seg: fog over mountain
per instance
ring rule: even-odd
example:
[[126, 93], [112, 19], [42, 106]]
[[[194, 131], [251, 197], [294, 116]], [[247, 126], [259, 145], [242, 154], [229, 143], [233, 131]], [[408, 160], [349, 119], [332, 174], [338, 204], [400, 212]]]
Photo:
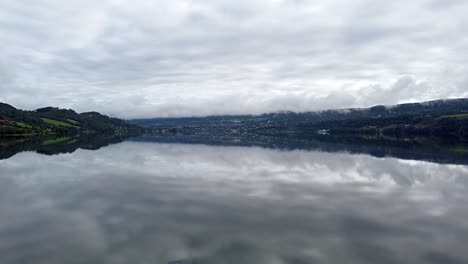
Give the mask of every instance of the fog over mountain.
[[444, 98], [468, 97], [468, 2], [461, 0], [374, 1], [370, 0], [252, 0], [248, 1], [228, 0], [131, 0], [73, 1], [43, 0], [8, 1], [0, 0], [0, 40], [2, 47], [0, 58], [0, 101], [31, 110], [50, 105], [86, 112], [91, 110], [123, 118], [195, 116], [223, 114], [256, 114], [283, 110], [302, 111], [349, 107], [363, 107], [380, 104], [392, 104]]

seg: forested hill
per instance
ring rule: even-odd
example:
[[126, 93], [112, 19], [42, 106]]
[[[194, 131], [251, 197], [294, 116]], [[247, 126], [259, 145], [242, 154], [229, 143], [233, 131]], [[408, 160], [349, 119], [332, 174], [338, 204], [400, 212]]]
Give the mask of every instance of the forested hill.
[[335, 133], [356, 134], [366, 134], [400, 136], [417, 136], [421, 135], [442, 137], [451, 136], [462, 138], [468, 138], [468, 99], [451, 99], [449, 100], [438, 100], [419, 103], [402, 104], [390, 106], [380, 105], [368, 108], [353, 108], [300, 113], [288, 112], [274, 113], [259, 115], [197, 117], [179, 118], [163, 118], [134, 120], [130, 121], [134, 124], [146, 127], [152, 127], [156, 131], [167, 131], [171, 133], [194, 134], [220, 134], [232, 133], [265, 135], [296, 134]]
[[0, 135], [67, 135], [85, 133], [101, 133], [124, 134], [137, 132], [141, 129], [138, 126], [129, 124], [122, 120], [106, 116], [96, 112], [78, 113], [69, 109], [62, 109], [54, 107], [49, 107], [38, 109], [34, 111], [26, 111], [18, 109], [8, 104], [0, 103]]
[[174, 118], [159, 118], [130, 120], [131, 123], [137, 125], [145, 127], [160, 127], [165, 128], [170, 127], [205, 126], [225, 126], [234, 127], [239, 126], [268, 127], [278, 125], [292, 125], [318, 123], [328, 121], [337, 121], [362, 119], [391, 118], [402, 116], [438, 116], [456, 114], [468, 114], [468, 97], [459, 99], [437, 100], [419, 103], [411, 103], [388, 106], [380, 105], [368, 108], [351, 108], [309, 112], [281, 112], [258, 115], [245, 115], [196, 117]]

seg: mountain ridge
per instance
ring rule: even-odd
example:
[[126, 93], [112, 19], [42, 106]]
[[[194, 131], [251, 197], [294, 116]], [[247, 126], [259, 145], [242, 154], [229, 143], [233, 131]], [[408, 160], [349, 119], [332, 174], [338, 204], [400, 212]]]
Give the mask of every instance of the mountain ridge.
[[408, 103], [392, 105], [377, 105], [366, 108], [350, 108], [332, 109], [316, 111], [299, 112], [285, 111], [260, 114], [261, 115], [216, 115], [201, 117], [180, 117], [132, 119], [127, 121], [133, 124], [145, 127], [179, 127], [192, 124], [205, 125], [213, 125], [238, 121], [249, 121], [260, 122], [265, 121], [270, 124], [272, 123], [303, 122], [303, 123], [345, 120], [359, 118], [383, 118], [400, 116], [405, 115], [416, 115], [436, 113], [439, 114], [448, 113], [468, 113], [468, 98], [457, 98], [453, 99], [441, 99], [415, 103]]
[[140, 129], [138, 126], [129, 124], [123, 120], [111, 117], [95, 112], [78, 113], [71, 109], [63, 109], [56, 107], [46, 107], [31, 111], [22, 110], [5, 103], [0, 103], [0, 135], [19, 135], [68, 135], [86, 133], [86, 134], [97, 133], [120, 134], [126, 134], [138, 131]]

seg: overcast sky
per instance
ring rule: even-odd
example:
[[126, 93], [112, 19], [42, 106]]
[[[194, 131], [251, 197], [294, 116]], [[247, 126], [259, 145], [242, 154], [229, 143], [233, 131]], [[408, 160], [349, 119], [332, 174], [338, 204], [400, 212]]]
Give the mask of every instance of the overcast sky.
[[83, 0], [75, 1], [53, 0], [0, 0], [0, 100], [20, 108], [31, 109], [50, 105], [74, 109], [80, 112], [94, 110], [122, 118], [257, 113], [285, 110], [302, 111], [349, 107], [361, 107], [373, 105], [468, 96], [468, 0], [394, 0], [390, 1], [364, 0], [247, 0]]

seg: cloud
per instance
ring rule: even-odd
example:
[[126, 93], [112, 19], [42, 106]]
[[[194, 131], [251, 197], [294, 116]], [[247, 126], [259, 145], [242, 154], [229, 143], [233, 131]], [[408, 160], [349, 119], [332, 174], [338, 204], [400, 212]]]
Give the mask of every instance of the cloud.
[[25, 152], [0, 162], [2, 173], [0, 180], [0, 250], [3, 264], [23, 262], [43, 264], [96, 262], [101, 263], [134, 263], [136, 259], [157, 263], [166, 263], [180, 259], [192, 259], [197, 263], [376, 263], [376, 259], [394, 263], [430, 263], [439, 259], [444, 263], [468, 258], [463, 239], [454, 239], [454, 234], [465, 234], [468, 226], [466, 208], [468, 183], [466, 166], [449, 165], [356, 155], [302, 151], [285, 151], [257, 148], [126, 142], [95, 151], [81, 150], [65, 155], [47, 156]]
[[[122, 0], [65, 2], [52, 0], [44, 1], [0, 2], [0, 36], [4, 49], [0, 58], [11, 73], [8, 89], [3, 88], [1, 100], [30, 109], [48, 105], [72, 108], [82, 111], [95, 110], [126, 118], [137, 117], [220, 114], [255, 113], [283, 110], [306, 111], [321, 108], [336, 108], [373, 105], [378, 103], [389, 104], [415, 100], [465, 96], [463, 76], [468, 72], [466, 64], [468, 41], [465, 37], [468, 32], [466, 13], [468, 4], [463, 1], [431, 1], [427, 0], [378, 2], [368, 0], [338, 1], [257, 0], [240, 2], [232, 0], [212, 1], [132, 1]], [[4, 88], [4, 79], [0, 77]]]

